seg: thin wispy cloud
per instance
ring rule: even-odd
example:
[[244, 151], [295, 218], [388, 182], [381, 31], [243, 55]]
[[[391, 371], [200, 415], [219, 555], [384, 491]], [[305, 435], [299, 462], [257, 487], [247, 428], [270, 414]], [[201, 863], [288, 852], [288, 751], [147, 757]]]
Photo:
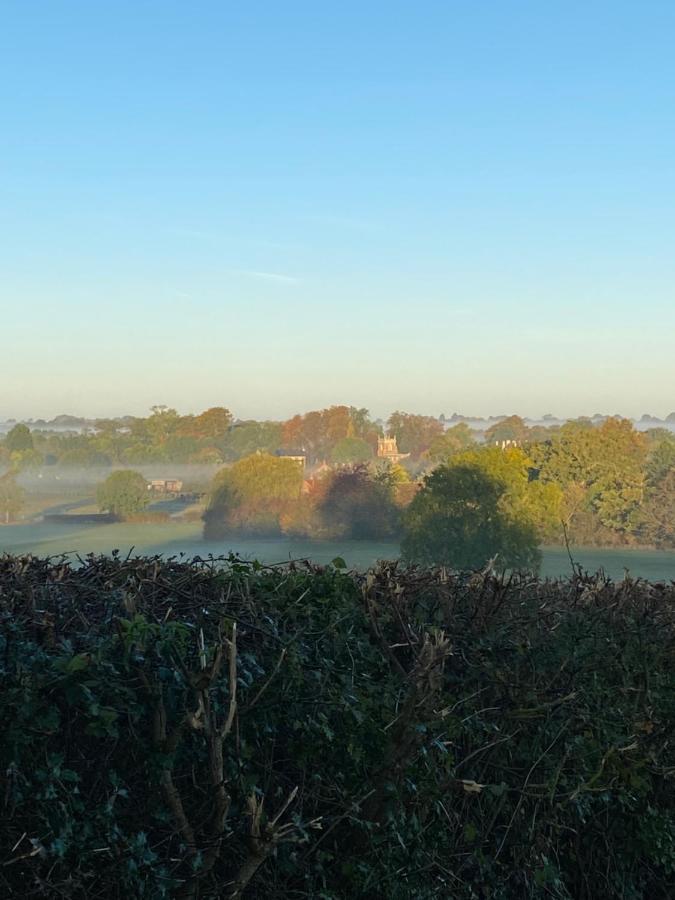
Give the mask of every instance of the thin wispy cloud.
[[284, 274], [272, 272], [253, 270], [235, 270], [243, 275], [261, 280], [283, 284], [296, 284], [300, 283], [300, 279], [296, 277]]

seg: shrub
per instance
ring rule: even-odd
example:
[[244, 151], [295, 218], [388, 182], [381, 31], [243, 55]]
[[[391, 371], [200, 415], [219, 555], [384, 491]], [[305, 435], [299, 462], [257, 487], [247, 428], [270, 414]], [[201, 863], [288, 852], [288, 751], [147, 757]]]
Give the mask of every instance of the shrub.
[[275, 534], [280, 533], [280, 518], [299, 500], [303, 479], [302, 469], [294, 460], [277, 457], [264, 453], [255, 453], [220, 471], [214, 479], [209, 503], [204, 515], [204, 534], [207, 539], [219, 539], [228, 533]]
[[97, 502], [100, 509], [120, 517], [128, 517], [139, 513], [149, 504], [149, 495], [145, 479], [141, 474], [131, 470], [119, 470], [111, 474], [97, 489]]
[[567, 583], [399, 568], [388, 563], [362, 577], [331, 567], [263, 567], [256, 563], [88, 557], [76, 570], [65, 560], [0, 558], [0, 774], [5, 816], [0, 834], [0, 896], [7, 897], [127, 898], [131, 897], [384, 898], [523, 898], [667, 900], [675, 892], [674, 687], [674, 587], [577, 575]]
[[325, 492], [319, 503], [319, 513], [326, 531], [329, 535], [343, 539], [366, 540], [387, 538], [397, 533], [400, 516], [399, 509], [394, 502], [393, 487], [386, 479], [372, 477], [367, 466], [361, 464], [334, 472], [327, 483]]

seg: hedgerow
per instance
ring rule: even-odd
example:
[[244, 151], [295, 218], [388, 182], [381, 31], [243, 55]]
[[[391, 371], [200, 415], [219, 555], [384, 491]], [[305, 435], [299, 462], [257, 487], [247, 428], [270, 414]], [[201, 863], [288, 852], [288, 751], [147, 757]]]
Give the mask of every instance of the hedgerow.
[[0, 793], [4, 807], [0, 836], [0, 897], [130, 898], [436, 898], [668, 898], [675, 895], [674, 586], [575, 574], [569, 581], [541, 581], [528, 576], [464, 575], [384, 564], [364, 575], [308, 564], [268, 567], [236, 560], [89, 557], [80, 561], [0, 558]]

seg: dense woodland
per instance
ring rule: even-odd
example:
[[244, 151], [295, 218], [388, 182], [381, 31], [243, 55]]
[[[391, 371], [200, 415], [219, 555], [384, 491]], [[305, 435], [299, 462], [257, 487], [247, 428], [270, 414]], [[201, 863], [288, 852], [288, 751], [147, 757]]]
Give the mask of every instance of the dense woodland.
[[[21, 473], [119, 469], [165, 464], [206, 465], [216, 473], [205, 518], [206, 534], [213, 536], [230, 533], [279, 534], [364, 539], [402, 537], [414, 557], [414, 529], [431, 527], [453, 499], [464, 497], [460, 511], [470, 511], [472, 490], [482, 496], [482, 512], [493, 508], [514, 531], [510, 536], [519, 542], [675, 547], [675, 434], [661, 426], [638, 432], [630, 421], [616, 417], [574, 420], [567, 423], [530, 427], [517, 415], [486, 422], [480, 431], [464, 423], [397, 411], [385, 422], [372, 420], [367, 410], [337, 405], [279, 422], [240, 421], [225, 407], [212, 408], [198, 415], [182, 416], [168, 407], [155, 407], [147, 418], [99, 419], [79, 431], [69, 430], [70, 420], [38, 426], [15, 425], [0, 444], [0, 517], [8, 522], [21, 512]], [[376, 457], [377, 438], [384, 433], [396, 437], [399, 451], [408, 457], [393, 465]], [[305, 455], [306, 467], [280, 455], [284, 452]]]

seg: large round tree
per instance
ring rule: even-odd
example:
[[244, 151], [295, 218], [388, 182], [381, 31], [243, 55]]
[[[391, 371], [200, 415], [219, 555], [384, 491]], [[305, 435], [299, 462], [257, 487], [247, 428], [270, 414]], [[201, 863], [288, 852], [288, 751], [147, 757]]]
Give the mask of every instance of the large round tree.
[[224, 469], [215, 475], [208, 507], [204, 514], [204, 534], [207, 539], [220, 539], [230, 533], [269, 534], [278, 534], [280, 530], [280, 518], [297, 503], [301, 495], [303, 479], [303, 469], [294, 460], [265, 453], [255, 453], [240, 460], [230, 467]]
[[139, 473], [132, 470], [119, 470], [111, 474], [99, 487], [97, 491], [97, 502], [100, 509], [122, 518], [139, 513], [149, 504], [149, 494], [145, 478]]
[[499, 502], [506, 490], [505, 485], [476, 466], [468, 465], [440, 466], [426, 478], [423, 486], [406, 511], [404, 522], [403, 557], [409, 561], [429, 565], [444, 565], [455, 569], [470, 570], [482, 568], [490, 559], [496, 559], [497, 568], [537, 568], [540, 559], [536, 530], [530, 521], [521, 521], [508, 515]]
[[18, 423], [9, 431], [5, 438], [4, 444], [6, 449], [10, 452], [19, 452], [33, 449], [33, 438], [29, 427], [22, 423]]

